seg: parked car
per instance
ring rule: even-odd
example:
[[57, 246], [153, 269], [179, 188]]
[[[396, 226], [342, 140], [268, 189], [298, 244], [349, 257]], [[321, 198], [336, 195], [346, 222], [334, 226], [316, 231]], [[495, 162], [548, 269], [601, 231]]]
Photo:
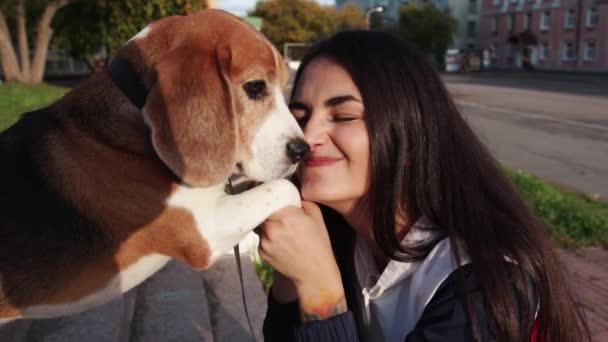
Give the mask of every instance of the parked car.
[[459, 72], [464, 71], [465, 56], [464, 52], [459, 49], [447, 49], [445, 56], [445, 72]]

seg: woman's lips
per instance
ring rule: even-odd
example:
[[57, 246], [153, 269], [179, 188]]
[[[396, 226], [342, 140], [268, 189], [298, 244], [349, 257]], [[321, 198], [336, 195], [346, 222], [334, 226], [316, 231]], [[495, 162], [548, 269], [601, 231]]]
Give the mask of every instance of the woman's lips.
[[339, 161], [340, 159], [341, 158], [321, 157], [316, 157], [312, 158], [307, 158], [304, 163], [308, 167], [319, 167], [332, 165]]

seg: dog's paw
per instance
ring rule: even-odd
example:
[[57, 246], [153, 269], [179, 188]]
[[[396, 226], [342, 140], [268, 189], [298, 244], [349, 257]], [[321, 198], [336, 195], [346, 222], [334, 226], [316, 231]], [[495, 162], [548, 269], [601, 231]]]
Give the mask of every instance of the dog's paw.
[[293, 183], [285, 179], [281, 179], [263, 184], [257, 188], [270, 193], [272, 199], [281, 203], [278, 207], [295, 206], [301, 207], [301, 199], [299, 191]]

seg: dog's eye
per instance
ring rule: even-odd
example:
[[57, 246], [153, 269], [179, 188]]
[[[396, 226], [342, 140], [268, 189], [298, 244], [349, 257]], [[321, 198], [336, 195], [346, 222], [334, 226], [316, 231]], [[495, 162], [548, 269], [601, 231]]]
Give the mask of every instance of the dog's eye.
[[253, 80], [255, 81], [246, 82], [243, 86], [243, 88], [249, 98], [253, 100], [261, 100], [268, 95], [266, 85], [264, 80]]

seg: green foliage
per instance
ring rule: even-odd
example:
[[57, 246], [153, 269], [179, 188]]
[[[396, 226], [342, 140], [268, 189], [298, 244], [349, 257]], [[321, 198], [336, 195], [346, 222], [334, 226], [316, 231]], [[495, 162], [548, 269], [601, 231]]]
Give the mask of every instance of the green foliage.
[[53, 86], [46, 84], [42, 84], [34, 86], [28, 86], [18, 83], [0, 84], [0, 131], [4, 130], [16, 122], [19, 116], [23, 113], [47, 106], [65, 94], [69, 89], [61, 87]]
[[365, 28], [366, 24], [365, 18], [365, 14], [357, 5], [353, 4], [347, 4], [336, 10], [332, 8], [329, 9], [334, 10], [330, 12], [334, 18], [335, 25], [334, 32], [348, 30], [357, 29], [361, 29]]
[[93, 1], [81, 0], [72, 3], [59, 13], [54, 21], [58, 46], [68, 51], [70, 55], [76, 58], [90, 58], [103, 47], [110, 56], [114, 53], [116, 49], [142, 29], [149, 23], [160, 18], [171, 15], [181, 15], [205, 8], [204, 1], [200, 0], [124, 0], [120, 1], [106, 0]]
[[431, 4], [412, 4], [402, 6], [400, 10], [400, 15], [397, 30], [407, 41], [416, 46], [424, 53], [428, 55], [432, 55], [439, 64], [443, 63], [443, 59], [448, 46], [452, 43], [454, 34], [457, 28], [457, 21], [446, 11], [441, 11]]
[[[30, 44], [30, 48], [33, 48], [32, 44], [36, 35], [37, 25], [40, 18], [45, 8], [52, 0], [27, 0], [26, 5], [25, 12], [26, 28], [28, 40]], [[0, 0], [0, 10], [5, 15], [12, 39], [16, 41], [16, 35], [17, 31], [16, 24], [16, 16], [17, 0]]]
[[258, 2], [250, 15], [263, 18], [262, 31], [277, 48], [282, 51], [283, 44], [289, 42], [311, 42], [328, 36], [341, 30], [345, 30], [365, 27], [365, 15], [356, 5], [347, 5], [338, 10], [332, 7], [324, 6], [310, 0], [267, 0]]
[[253, 261], [254, 268], [256, 272], [262, 283], [263, 287], [266, 292], [270, 289], [274, 278], [273, 269], [267, 262], [262, 259], [258, 259]]
[[567, 246], [599, 245], [608, 248], [608, 205], [581, 194], [563, 190], [535, 176], [518, 171], [508, 171], [507, 173], [536, 214], [545, 222], [553, 239]]

